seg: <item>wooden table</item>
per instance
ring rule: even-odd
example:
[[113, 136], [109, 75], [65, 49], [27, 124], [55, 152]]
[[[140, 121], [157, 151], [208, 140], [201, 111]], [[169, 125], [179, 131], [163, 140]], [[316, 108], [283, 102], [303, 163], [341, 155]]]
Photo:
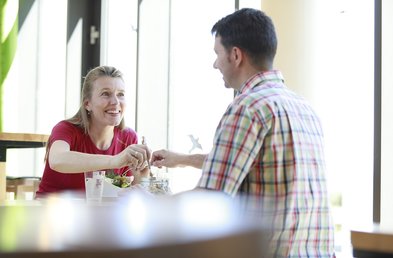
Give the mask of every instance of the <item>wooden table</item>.
[[354, 257], [363, 258], [370, 258], [374, 257], [376, 258], [393, 257], [393, 228], [389, 228], [383, 227], [379, 224], [375, 224], [369, 228], [360, 230], [351, 230], [351, 240], [353, 249], [353, 253]]
[[58, 196], [51, 196], [41, 203], [34, 202], [30, 205], [14, 205], [10, 204], [0, 207], [0, 257], [5, 258], [39, 258], [54, 258], [71, 257], [75, 258], [138, 257], [145, 258], [162, 257], [175, 258], [179, 257], [196, 258], [206, 257], [223, 258], [236, 258], [240, 257], [255, 258], [265, 257], [266, 247], [265, 238], [267, 234], [261, 222], [252, 218], [241, 215], [235, 202], [227, 196], [213, 192], [200, 193], [196, 192], [185, 193], [175, 196], [152, 196], [140, 190], [135, 190], [120, 198], [100, 203], [88, 203], [83, 199], [73, 198], [73, 194]]
[[7, 149], [14, 148], [33, 148], [44, 147], [50, 136], [42, 134], [20, 133], [0, 133], [0, 203], [4, 202], [6, 198], [6, 159]]

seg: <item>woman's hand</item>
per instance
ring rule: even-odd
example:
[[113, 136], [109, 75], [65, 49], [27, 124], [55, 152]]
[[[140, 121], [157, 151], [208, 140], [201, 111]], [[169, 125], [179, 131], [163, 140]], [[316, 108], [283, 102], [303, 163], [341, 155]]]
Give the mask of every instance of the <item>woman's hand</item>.
[[151, 152], [149, 148], [145, 145], [139, 144], [132, 144], [134, 145], [130, 145], [120, 153], [115, 156], [117, 160], [117, 167], [123, 167], [127, 166], [129, 167], [134, 171], [141, 171], [145, 169], [148, 165], [149, 159], [150, 161]]

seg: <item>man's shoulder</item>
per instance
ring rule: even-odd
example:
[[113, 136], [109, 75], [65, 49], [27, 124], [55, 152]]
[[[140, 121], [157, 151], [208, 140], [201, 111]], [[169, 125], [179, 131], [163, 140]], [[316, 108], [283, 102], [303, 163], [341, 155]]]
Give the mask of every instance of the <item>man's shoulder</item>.
[[259, 108], [262, 106], [269, 105], [278, 98], [281, 94], [277, 89], [278, 88], [271, 88], [262, 86], [258, 86], [244, 93], [239, 95], [234, 99], [232, 103], [233, 105], [246, 106], [249, 108]]

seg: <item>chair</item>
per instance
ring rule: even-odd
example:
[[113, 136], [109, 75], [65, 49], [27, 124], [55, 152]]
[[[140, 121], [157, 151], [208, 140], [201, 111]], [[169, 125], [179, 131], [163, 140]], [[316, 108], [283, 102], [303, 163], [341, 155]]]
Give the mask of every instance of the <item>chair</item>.
[[[13, 193], [14, 198], [15, 200], [19, 200], [34, 199], [35, 195], [35, 193], [38, 189], [39, 184], [41, 180], [41, 177], [35, 177], [31, 176], [23, 177], [11, 177], [7, 176], [6, 185], [6, 192], [9, 193]], [[28, 198], [27, 193], [30, 193], [31, 198]]]

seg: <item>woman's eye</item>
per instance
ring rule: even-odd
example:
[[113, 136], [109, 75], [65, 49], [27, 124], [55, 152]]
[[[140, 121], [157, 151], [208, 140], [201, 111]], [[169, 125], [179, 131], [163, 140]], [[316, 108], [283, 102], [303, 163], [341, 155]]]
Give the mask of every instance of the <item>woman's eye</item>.
[[125, 93], [124, 92], [120, 92], [119, 94], [118, 92], [118, 96], [123, 97], [125, 96]]
[[101, 95], [104, 96], [109, 96], [109, 93], [107, 92], [102, 92]]

